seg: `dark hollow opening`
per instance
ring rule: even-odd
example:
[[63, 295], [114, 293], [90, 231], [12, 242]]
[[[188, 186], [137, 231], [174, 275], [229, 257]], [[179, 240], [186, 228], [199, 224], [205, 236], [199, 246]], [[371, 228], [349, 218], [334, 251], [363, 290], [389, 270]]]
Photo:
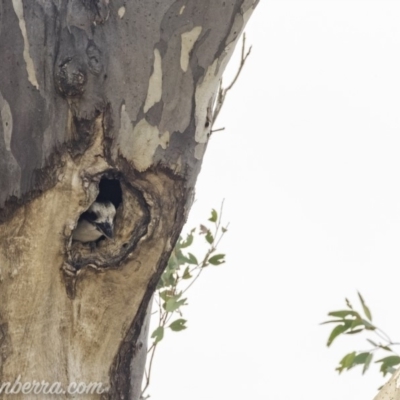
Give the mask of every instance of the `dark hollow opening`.
[[110, 201], [117, 209], [122, 202], [122, 191], [121, 186], [119, 180], [115, 179], [111, 179], [104, 177], [102, 177], [99, 184], [99, 193], [95, 201], [103, 202]]

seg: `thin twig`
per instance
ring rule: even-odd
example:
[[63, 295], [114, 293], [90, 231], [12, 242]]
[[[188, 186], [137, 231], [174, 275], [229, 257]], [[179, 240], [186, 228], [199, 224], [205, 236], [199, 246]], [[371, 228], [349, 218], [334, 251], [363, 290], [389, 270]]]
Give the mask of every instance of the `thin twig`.
[[[213, 126], [218, 117], [223, 106], [225, 101], [226, 96], [229, 90], [231, 90], [234, 85], [237, 81], [241, 73], [245, 63], [252, 50], [252, 46], [250, 46], [246, 53], [246, 36], [244, 32], [243, 35], [242, 43], [241, 58], [239, 67], [234, 78], [230, 84], [225, 88], [223, 88], [222, 83], [222, 79], [220, 80], [220, 84], [217, 96], [216, 103], [212, 117], [212, 126]], [[214, 131], [212, 130], [211, 132], [216, 132]]]
[[214, 129], [216, 130], [211, 130], [211, 134], [215, 132], [221, 131], [225, 130], [225, 127], [221, 127], [223, 128]]
[[381, 339], [387, 342], [387, 343], [391, 343], [391, 341], [388, 335], [380, 329], [378, 328], [377, 327], [374, 331], [375, 334]]
[[[156, 341], [155, 340], [149, 350], [149, 353], [151, 350], [151, 354], [148, 368], [145, 375], [146, 377], [146, 384], [142, 391], [141, 396], [142, 397], [144, 396], [145, 392], [149, 386], [150, 384], [151, 373], [156, 349], [159, 342]], [[167, 312], [163, 312], [161, 316], [161, 311], [160, 313], [159, 326], [165, 327], [169, 313]]]
[[200, 268], [198, 273], [197, 275], [190, 283], [183, 291], [182, 293], [185, 293], [195, 282], [199, 277], [203, 270], [203, 268]]
[[141, 396], [143, 397], [146, 391], [150, 384], [151, 373], [153, 361], [154, 359], [155, 351], [157, 347], [157, 343], [156, 343], [153, 348], [152, 352], [151, 353], [149, 365], [148, 371], [146, 374], [146, 384], [142, 391], [142, 392]]
[[243, 34], [242, 47], [241, 60], [238, 71], [237, 71], [236, 75], [231, 83], [225, 90], [225, 94], [233, 87], [239, 77], [247, 58], [250, 54], [252, 49], [252, 46], [250, 46], [246, 54], [245, 55], [246, 40], [246, 36], [244, 32]]

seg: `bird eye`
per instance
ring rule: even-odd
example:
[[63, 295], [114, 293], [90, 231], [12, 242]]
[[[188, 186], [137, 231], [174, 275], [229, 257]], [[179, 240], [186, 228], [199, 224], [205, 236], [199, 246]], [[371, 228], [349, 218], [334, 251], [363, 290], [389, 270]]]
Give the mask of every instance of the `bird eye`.
[[92, 211], [87, 211], [82, 214], [83, 217], [90, 221], [95, 221], [98, 217], [96, 213]]

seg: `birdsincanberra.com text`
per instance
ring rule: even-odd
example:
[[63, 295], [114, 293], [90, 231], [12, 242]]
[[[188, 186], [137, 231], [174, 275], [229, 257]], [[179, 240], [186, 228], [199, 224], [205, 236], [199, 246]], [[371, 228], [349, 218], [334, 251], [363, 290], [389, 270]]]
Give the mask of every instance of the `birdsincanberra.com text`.
[[109, 388], [99, 382], [91, 382], [87, 383], [83, 382], [70, 382], [66, 388], [59, 382], [50, 383], [45, 381], [35, 381], [37, 380], [22, 382], [20, 374], [14, 382], [0, 382], [0, 395], [5, 394], [9, 395], [16, 394], [43, 394], [47, 395], [49, 394], [53, 395], [76, 394], [80, 395], [85, 394], [102, 394], [108, 392]]

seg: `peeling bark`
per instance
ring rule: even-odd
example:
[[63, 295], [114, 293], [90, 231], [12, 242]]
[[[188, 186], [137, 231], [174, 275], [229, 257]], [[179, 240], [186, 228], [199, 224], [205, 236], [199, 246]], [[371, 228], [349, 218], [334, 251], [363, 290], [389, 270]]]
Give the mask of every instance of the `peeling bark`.
[[[13, 382], [20, 375], [23, 381], [61, 382], [64, 388], [71, 382], [101, 382], [111, 389], [102, 399], [138, 399], [145, 358], [146, 312], [154, 290], [188, 214], [194, 194], [194, 188], [210, 133], [210, 118], [219, 80], [241, 33], [258, 0], [159, 1], [89, 0], [0, 0], [0, 382]], [[94, 248], [70, 239], [79, 217], [95, 200], [103, 197], [113, 202], [117, 209], [114, 240], [101, 240]], [[99, 399], [101, 395], [91, 394], [82, 398]], [[56, 398], [72, 398], [67, 393]]]

